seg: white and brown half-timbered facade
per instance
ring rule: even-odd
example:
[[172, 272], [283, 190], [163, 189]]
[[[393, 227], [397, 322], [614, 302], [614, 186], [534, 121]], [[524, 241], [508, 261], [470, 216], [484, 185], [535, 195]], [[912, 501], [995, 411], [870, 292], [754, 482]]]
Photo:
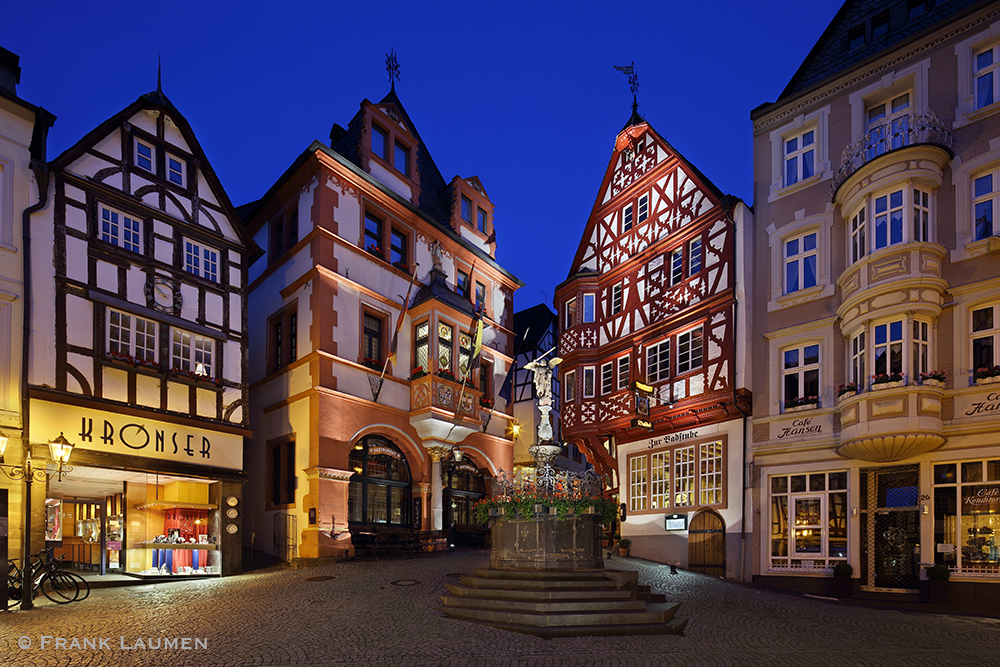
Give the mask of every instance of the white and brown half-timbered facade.
[[[248, 453], [248, 474], [264, 493], [253, 499], [257, 550], [284, 560], [346, 557], [362, 546], [378, 553], [389, 541], [431, 548], [444, 545], [444, 529], [474, 535], [472, 505], [485, 492], [485, 479], [511, 467], [510, 408], [493, 403], [513, 359], [513, 292], [521, 283], [496, 263], [493, 205], [477, 176], [444, 180], [394, 90], [376, 104], [365, 99], [346, 128], [335, 124], [328, 145], [316, 141], [307, 148], [263, 197], [246, 208], [244, 219], [249, 234], [267, 251], [250, 269], [251, 360], [250, 373], [254, 435]], [[475, 311], [483, 312], [482, 366], [464, 383], [472, 351]]]
[[146, 95], [103, 123], [52, 162], [47, 205], [32, 215], [31, 349], [29, 370], [31, 442], [49, 442], [61, 433], [75, 445], [72, 473], [48, 485], [50, 541], [74, 563], [142, 576], [231, 574], [241, 572], [243, 516], [243, 440], [248, 434], [246, 281], [252, 243], [186, 120], [160, 90]]
[[[746, 288], [743, 253], [752, 222], [749, 210], [739, 199], [723, 194], [635, 112], [617, 138], [614, 152], [567, 280], [556, 289], [564, 440], [582, 447], [598, 471], [613, 476], [627, 513], [620, 534], [633, 540], [633, 551], [642, 557], [727, 576], [738, 575], [745, 410], [749, 409], [748, 360], [744, 355], [747, 325], [737, 301]], [[650, 397], [636, 391], [636, 382], [651, 388]]]

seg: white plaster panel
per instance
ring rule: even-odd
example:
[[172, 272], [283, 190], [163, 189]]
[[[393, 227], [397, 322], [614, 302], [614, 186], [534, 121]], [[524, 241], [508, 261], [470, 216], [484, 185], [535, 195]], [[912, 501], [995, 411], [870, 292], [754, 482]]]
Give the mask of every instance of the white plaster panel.
[[123, 190], [123, 180], [121, 172], [120, 172], [109, 175], [103, 182], [106, 185], [112, 188], [119, 190]]
[[242, 264], [242, 254], [234, 250], [228, 250], [229, 261], [238, 265]]
[[[102, 261], [97, 261], [96, 270], [97, 286], [114, 294], [118, 294], [118, 266]], [[83, 255], [83, 261], [86, 261], [86, 255]]]
[[224, 302], [222, 295], [212, 292], [206, 292], [205, 297], [205, 306], [206, 322], [220, 327], [224, 327], [223, 316], [224, 316], [223, 307]]
[[120, 160], [122, 156], [121, 143], [121, 133], [119, 129], [116, 129], [94, 144], [94, 149], [99, 152], [117, 160]]
[[93, 303], [88, 300], [69, 294], [66, 298], [66, 312], [68, 325], [66, 335], [67, 344], [92, 349], [93, 343], [93, 320], [94, 312]]
[[155, 239], [154, 244], [154, 256], [156, 260], [168, 264], [172, 264], [174, 247], [173, 243], [159, 239]]
[[[99, 171], [116, 164], [90, 154], [86, 154], [75, 160], [70, 170], [74, 173], [84, 176], [92, 177]], [[119, 175], [119, 185], [120, 183], [120, 173]], [[107, 183], [108, 181], [102, 181]]]
[[75, 201], [81, 204], [86, 204], [86, 195], [84, 191], [68, 183], [64, 183], [64, 194], [67, 199]]
[[145, 273], [139, 266], [131, 265], [126, 275], [127, 295], [127, 300], [132, 303], [142, 305], [146, 305], [145, 288], [147, 277]]
[[199, 197], [202, 201], [206, 201], [217, 206], [221, 205], [218, 200], [201, 171], [198, 172], [198, 193]]
[[[214, 220], [217, 224], [222, 235], [229, 240], [238, 241], [238, 236], [228, 217], [216, 211], [209, 211], [203, 207], [201, 209], [200, 221], [202, 225], [214, 231], [215, 227], [212, 221]], [[210, 213], [211, 218], [207, 217]]]
[[[55, 387], [55, 313], [53, 308], [34, 308], [31, 315], [29, 343], [29, 381], [34, 384], [48, 384]], [[37, 252], [37, 261], [32, 262], [33, 302], [42, 304], [55, 302], [55, 281], [53, 269], [52, 252], [54, 245], [53, 239], [52, 206], [32, 216], [33, 252]], [[77, 248], [79, 256], [86, 257], [86, 244], [82, 242]], [[72, 250], [67, 246], [72, 258]], [[84, 282], [87, 274], [84, 270]]]
[[132, 116], [129, 120], [131, 124], [151, 134], [156, 135], [156, 119], [158, 112], [150, 110], [144, 110], [138, 112]]
[[[84, 283], [88, 283], [88, 266], [87, 251], [88, 245], [86, 241], [73, 237], [67, 236], [65, 240], [66, 244], [67, 277], [71, 279]], [[50, 276], [51, 278], [52, 265], [50, 262], [48, 266]], [[48, 301], [42, 300], [41, 303], [45, 303]]]
[[170, 224], [155, 218], [153, 222], [154, 226], [154, 233], [160, 235], [173, 238], [173, 228]]
[[217, 415], [216, 404], [216, 399], [215, 392], [209, 389], [197, 388], [197, 401], [196, 405], [197, 413], [200, 416], [214, 419]]
[[165, 115], [164, 130], [164, 139], [170, 144], [177, 147], [186, 152], [190, 152], [190, 148], [171, 117]]
[[128, 372], [122, 369], [105, 366], [103, 369], [103, 398], [124, 402], [128, 401]]
[[224, 379], [238, 383], [242, 382], [242, 370], [241, 365], [242, 361], [241, 346], [237, 341], [229, 341], [224, 343], [222, 353], [224, 357], [225, 368]]
[[230, 317], [229, 328], [234, 331], [242, 331], [242, 314], [241, 310], [242, 306], [242, 300], [240, 294], [230, 294]]
[[146, 375], [138, 374], [136, 380], [136, 404], [140, 406], [158, 408], [160, 407], [160, 379]]
[[84, 355], [68, 352], [67, 355], [67, 364], [79, 372], [85, 379], [89, 386], [86, 390], [81, 386], [79, 382], [72, 373], [67, 375], [67, 389], [72, 392], [80, 393], [82, 394], [92, 392], [94, 387], [94, 362], [92, 357]]
[[180, 208], [172, 197], [164, 197], [164, 210], [170, 215], [182, 220], [188, 220], [189, 216], [186, 211]]
[[188, 385], [176, 382], [172, 382], [168, 381], [167, 405], [167, 409], [172, 411], [185, 413], [189, 413], [189, 389]]
[[[248, 270], [248, 281], [252, 282], [258, 278], [264, 271], [267, 267], [267, 253], [265, 252], [254, 262], [250, 266]], [[268, 247], [267, 242], [267, 227], [265, 224], [253, 237], [254, 242], [261, 248], [265, 249]]]
[[374, 161], [370, 161], [370, 175], [374, 178], [382, 183], [392, 191], [409, 201], [412, 195], [410, 187], [403, 181], [393, 173]]
[[188, 320], [193, 322], [197, 320], [198, 312], [198, 288], [190, 284], [182, 283], [180, 286], [180, 291], [183, 301], [180, 316], [183, 319]]
[[68, 227], [84, 233], [87, 233], [87, 219], [85, 211], [74, 206], [65, 206], [65, 214], [66, 224]]

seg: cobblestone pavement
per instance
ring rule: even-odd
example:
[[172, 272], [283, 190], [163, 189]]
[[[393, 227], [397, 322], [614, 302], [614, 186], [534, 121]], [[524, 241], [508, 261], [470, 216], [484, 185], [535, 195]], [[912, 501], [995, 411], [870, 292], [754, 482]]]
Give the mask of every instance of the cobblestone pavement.
[[[670, 575], [667, 567], [634, 559], [612, 559], [608, 569], [638, 569], [641, 581], [682, 604], [679, 615], [690, 620], [685, 636], [587, 637], [546, 640], [449, 619], [434, 609], [445, 583], [488, 563], [486, 551], [374, 562], [358, 561], [302, 570], [273, 569], [232, 578], [94, 590], [87, 601], [59, 606], [41, 598], [35, 610], [0, 615], [0, 665], [21, 666], [74, 665], [358, 665], [526, 667], [530, 666], [789, 665], [803, 666], [1000, 665], [1000, 620], [881, 610], [769, 591], [689, 573]], [[186, 637], [191, 648], [165, 648], [168, 638], [181, 646]], [[152, 646], [159, 639], [160, 649], [142, 648], [138, 642]], [[333, 577], [323, 581], [306, 581], [316, 577]]]

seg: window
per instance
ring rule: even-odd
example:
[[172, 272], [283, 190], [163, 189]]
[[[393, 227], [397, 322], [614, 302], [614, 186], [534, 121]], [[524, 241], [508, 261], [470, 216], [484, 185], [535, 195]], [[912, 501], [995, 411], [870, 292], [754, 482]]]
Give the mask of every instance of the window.
[[803, 566], [801, 559], [811, 560], [814, 569], [831, 569], [838, 562], [848, 558], [847, 529], [848, 508], [847, 503], [847, 471], [837, 471], [775, 476], [769, 477], [770, 497], [770, 567], [776, 569], [797, 569]]
[[1000, 495], [1000, 460], [975, 460], [938, 464], [933, 467], [935, 517], [933, 543], [957, 546], [947, 551], [935, 550], [935, 562], [972, 575], [987, 575], [995, 579], [1000, 563], [1000, 553], [996, 546], [996, 535], [1000, 530], [1000, 516], [996, 512], [996, 502]]
[[472, 332], [464, 332], [460, 331], [458, 338], [458, 368], [459, 374], [456, 375], [458, 380], [463, 381], [467, 379], [471, 382], [470, 367], [472, 358], [473, 336]]
[[364, 221], [364, 240], [365, 248], [370, 254], [384, 260], [383, 251], [381, 247], [382, 241], [382, 220], [370, 213], [365, 212]]
[[185, 252], [184, 259], [185, 270], [194, 275], [202, 277], [213, 282], [218, 282], [218, 252], [185, 238], [184, 243]]
[[394, 145], [394, 167], [402, 174], [406, 176], [410, 176], [410, 153], [409, 148], [397, 141]]
[[295, 443], [293, 439], [283, 438], [278, 441], [268, 443], [268, 471], [267, 504], [272, 507], [276, 506], [289, 507], [294, 505], [296, 484]]
[[486, 233], [487, 223], [487, 213], [481, 208], [477, 208], [477, 227], [478, 231], [484, 234]]
[[113, 309], [108, 309], [108, 342], [107, 351], [114, 355], [120, 355], [148, 362], [156, 363], [156, 323], [152, 321]]
[[564, 376], [563, 382], [564, 388], [564, 398], [567, 403], [575, 401], [575, 381], [576, 371], [567, 371]]
[[862, 46], [865, 42], [865, 26], [863, 22], [850, 28], [847, 35], [848, 45], [848, 50], [853, 50]]
[[684, 264], [683, 249], [678, 248], [670, 253], [670, 285], [673, 286], [678, 284], [683, 281], [684, 275], [683, 276]]
[[916, 378], [920, 378], [920, 373], [924, 373], [929, 371], [929, 326], [927, 322], [914, 320], [912, 324], [913, 328], [911, 345], [912, 343], [913, 358], [910, 370], [912, 377]]
[[284, 213], [279, 213], [277, 217], [271, 222], [270, 229], [270, 250], [271, 252], [270, 261], [274, 261], [283, 255], [286, 247], [285, 240], [284, 217]]
[[695, 502], [695, 446], [690, 446], [678, 448], [674, 451], [674, 473], [675, 483], [674, 506], [679, 507], [693, 506]]
[[908, 19], [913, 20], [921, 16], [928, 11], [934, 8], [935, 3], [934, 0], [908, 0]]
[[564, 328], [569, 329], [576, 325], [577, 298], [572, 298], [567, 301], [565, 307], [565, 321]]
[[661, 382], [666, 381], [669, 377], [669, 371], [670, 341], [666, 340], [657, 344], [647, 347], [647, 383], [652, 385]]
[[1000, 335], [1000, 318], [998, 318], [998, 304], [972, 310], [971, 316], [972, 346], [972, 367], [974, 371], [978, 369], [991, 368], [1000, 362], [995, 353]]
[[429, 336], [430, 326], [429, 322], [423, 322], [416, 325], [414, 337], [415, 344], [414, 365], [414, 372], [418, 369], [424, 372], [431, 372], [429, 361]]
[[587, 367], [583, 369], [583, 398], [593, 398], [595, 395], [595, 367]]
[[996, 91], [998, 87], [997, 82], [1000, 71], [1000, 44], [994, 44], [975, 53], [973, 62], [974, 72], [975, 108], [979, 109], [994, 103], [997, 99]]
[[185, 164], [182, 160], [167, 153], [166, 159], [167, 165], [167, 177], [169, 181], [184, 188], [185, 182]]
[[812, 232], [785, 241], [785, 276], [786, 280], [785, 289], [785, 294], [817, 286], [817, 232]]
[[[850, 259], [853, 264], [872, 252], [897, 244], [909, 242], [930, 242], [934, 227], [931, 220], [932, 198], [931, 193], [915, 187], [906, 187], [877, 194], [850, 218]], [[867, 227], [869, 220], [873, 226], [870, 232]]]
[[485, 307], [486, 289], [484, 284], [478, 281], [476, 282], [475, 305], [477, 311], [482, 311]]
[[468, 274], [458, 269], [457, 274], [457, 279], [456, 290], [458, 294], [468, 299], [470, 298], [470, 279]]
[[388, 161], [388, 156], [387, 150], [388, 146], [388, 133], [377, 125], [372, 124], [371, 147], [372, 153], [383, 160]]
[[874, 374], [903, 373], [903, 320], [896, 320], [891, 322], [875, 325], [874, 330], [874, 343], [873, 370]]
[[874, 249], [880, 249], [903, 241], [903, 191], [899, 190], [876, 198], [874, 202]]
[[406, 458], [394, 444], [381, 436], [367, 436], [356, 443], [349, 453], [348, 467], [355, 472], [350, 478], [348, 500], [348, 522], [353, 523], [382, 524], [412, 527], [412, 491], [410, 470]]
[[270, 371], [276, 371], [297, 360], [297, 306], [294, 304], [282, 312], [272, 317], [269, 321], [270, 341], [269, 352], [271, 356]]
[[595, 294], [583, 294], [583, 323], [593, 323], [595, 320]]
[[623, 304], [623, 286], [621, 282], [612, 286], [611, 305], [611, 315], [619, 314], [622, 310]]
[[886, 10], [873, 17], [872, 22], [872, 39], [874, 40], [888, 34], [889, 26], [889, 12]]
[[141, 244], [140, 221], [118, 211], [101, 205], [100, 210], [101, 219], [100, 224], [100, 238], [104, 241], [136, 253], [141, 253]]
[[171, 362], [173, 370], [190, 372], [203, 377], [214, 378], [213, 368], [214, 344], [214, 339], [178, 329], [173, 329], [171, 344]]
[[865, 386], [868, 377], [866, 367], [866, 333], [863, 331], [852, 338], [851, 345], [851, 373], [850, 380], [854, 382], [859, 389]]
[[866, 209], [862, 208], [852, 219], [851, 224], [851, 241], [852, 263], [857, 261], [864, 257], [866, 253]]
[[678, 348], [677, 371], [678, 375], [684, 374], [701, 367], [702, 363], [703, 344], [702, 337], [702, 326], [690, 331], [683, 333], [678, 336]]
[[390, 238], [390, 259], [393, 266], [409, 273], [408, 258], [408, 238], [405, 233], [394, 228], [392, 228]]
[[974, 215], [973, 232], [975, 241], [981, 240], [994, 235], [994, 223], [1000, 198], [997, 185], [1000, 181], [1000, 170], [995, 170], [973, 178], [973, 207]]
[[472, 222], [472, 203], [470, 199], [463, 195], [461, 197], [461, 219], [471, 226]]
[[866, 160], [870, 160], [888, 151], [908, 145], [909, 139], [910, 93], [904, 93], [886, 101], [871, 105], [867, 109], [867, 128], [868, 148], [866, 154]]
[[669, 451], [662, 451], [650, 454], [650, 476], [651, 480], [650, 499], [650, 509], [665, 509], [671, 507], [670, 492], [670, 486], [671, 472]]
[[614, 390], [614, 375], [615, 375], [613, 362], [608, 362], [601, 365], [601, 395], [611, 394]]
[[649, 195], [642, 195], [638, 201], [638, 222], [643, 222], [648, 218], [649, 200]]
[[363, 320], [362, 351], [365, 362], [374, 362], [381, 365], [383, 359], [383, 337], [384, 321], [382, 316], [367, 311], [363, 311]]
[[785, 407], [795, 407], [794, 401], [798, 399], [807, 403], [819, 403], [819, 371], [820, 363], [819, 344], [791, 348], [783, 350], [782, 372], [783, 398]]
[[629, 386], [630, 372], [630, 360], [628, 356], [624, 356], [617, 359], [618, 369], [618, 377], [617, 388], [620, 390], [627, 388]]
[[722, 442], [716, 442], [699, 444], [699, 505], [714, 505], [722, 503], [723, 473]]
[[697, 238], [689, 241], [689, 275], [693, 276], [700, 272], [702, 267], [702, 238]]
[[920, 242], [930, 242], [929, 232], [930, 230], [929, 224], [930, 216], [929, 194], [914, 188], [913, 193], [913, 240]]
[[648, 457], [644, 455], [629, 458], [629, 495], [630, 503], [629, 507], [631, 511], [642, 511], [647, 509], [647, 471]]
[[135, 145], [135, 165], [140, 168], [152, 172], [153, 170], [153, 150], [152, 146], [136, 138]]
[[622, 231], [625, 232], [631, 230], [633, 223], [633, 205], [629, 204], [623, 208]]
[[[479, 371], [479, 389], [482, 393], [484, 397], [490, 399], [494, 398], [491, 388], [491, 382], [493, 375], [493, 368], [491, 364], [481, 360]], [[558, 392], [554, 392], [557, 399], [558, 399]]]
[[816, 129], [809, 129], [785, 138], [784, 143], [784, 186], [788, 186], [810, 178], [814, 175], [816, 162], [815, 155]]
[[453, 327], [444, 323], [438, 323], [438, 371], [443, 371], [452, 372], [453, 344]]

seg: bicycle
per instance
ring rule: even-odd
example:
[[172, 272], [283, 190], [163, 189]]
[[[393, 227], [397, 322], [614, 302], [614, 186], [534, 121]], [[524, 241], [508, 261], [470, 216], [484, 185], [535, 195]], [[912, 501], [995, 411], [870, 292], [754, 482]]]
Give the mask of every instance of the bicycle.
[[[39, 590], [50, 600], [58, 604], [64, 604], [78, 600], [80, 591], [78, 580], [68, 573], [61, 571], [52, 559], [46, 558], [46, 551], [44, 550], [31, 556], [27, 565], [30, 569], [29, 577], [32, 583], [31, 596], [36, 598]], [[7, 610], [20, 606], [23, 595], [23, 580], [24, 572], [13, 558], [8, 563], [8, 574], [7, 587], [8, 591]], [[87, 589], [89, 595], [89, 585]]]
[[63, 580], [68, 577], [76, 581], [79, 589], [78, 596], [72, 601], [81, 601], [86, 599], [90, 593], [90, 587], [88, 582], [81, 576], [75, 573], [64, 570], [60, 567], [60, 562], [65, 558], [65, 554], [55, 558], [46, 550], [38, 553], [39, 557], [45, 554], [45, 566], [50, 575], [55, 578], [58, 577]]

